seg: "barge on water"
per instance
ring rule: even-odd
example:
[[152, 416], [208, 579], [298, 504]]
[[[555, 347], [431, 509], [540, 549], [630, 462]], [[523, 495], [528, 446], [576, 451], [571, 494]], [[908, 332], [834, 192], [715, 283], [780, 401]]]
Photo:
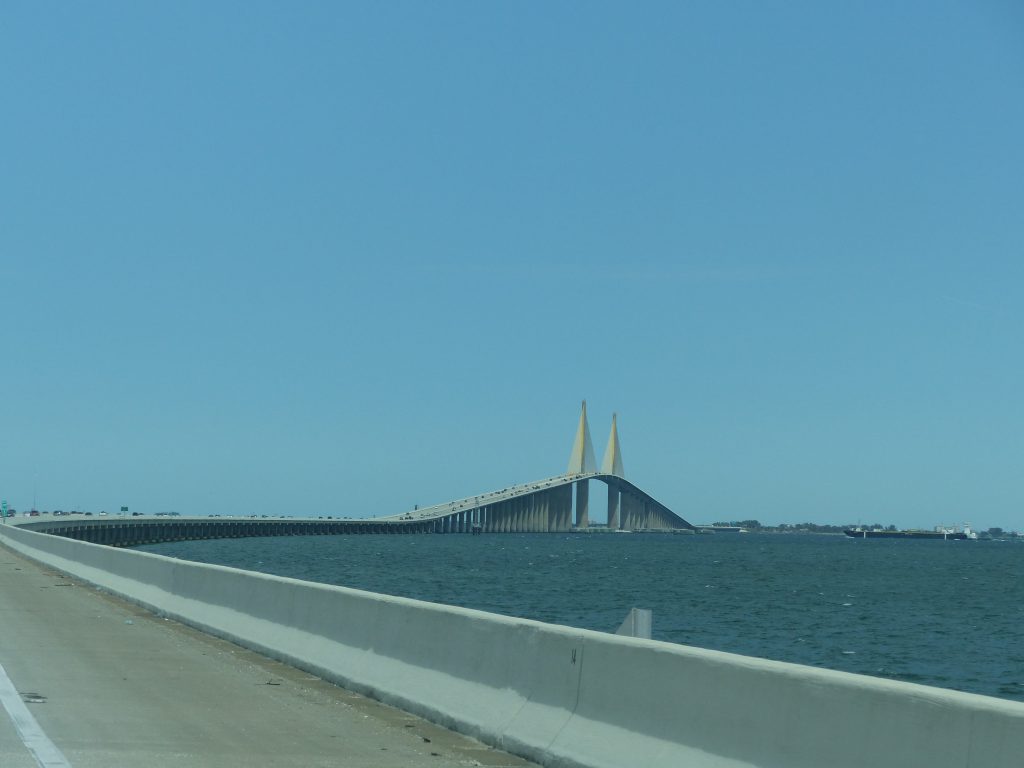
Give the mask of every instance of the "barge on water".
[[938, 526], [932, 531], [916, 529], [896, 530], [853, 528], [843, 530], [848, 537], [857, 538], [922, 539], [937, 540], [972, 540], [977, 539], [977, 535], [968, 524], [961, 529]]

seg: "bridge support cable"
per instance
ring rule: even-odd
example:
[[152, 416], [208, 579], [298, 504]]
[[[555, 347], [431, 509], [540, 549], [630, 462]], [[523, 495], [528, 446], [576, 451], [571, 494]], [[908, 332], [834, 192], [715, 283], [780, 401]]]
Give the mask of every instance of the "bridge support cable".
[[583, 400], [580, 417], [566, 475], [589, 474], [597, 471], [596, 461], [587, 418], [586, 400]]

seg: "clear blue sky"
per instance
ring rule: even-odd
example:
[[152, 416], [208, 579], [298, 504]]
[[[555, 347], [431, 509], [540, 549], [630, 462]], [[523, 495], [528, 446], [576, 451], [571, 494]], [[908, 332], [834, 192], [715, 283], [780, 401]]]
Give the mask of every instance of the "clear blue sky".
[[1024, 4], [992, 0], [850, 3], [787, 2], [4, 3], [0, 10], [0, 283], [3, 295], [0, 494], [18, 508], [73, 508], [236, 514], [386, 514], [564, 472], [582, 399], [588, 399], [598, 457], [617, 410], [627, 476], [688, 519], [894, 523], [906, 527], [956, 522], [1024, 529]]

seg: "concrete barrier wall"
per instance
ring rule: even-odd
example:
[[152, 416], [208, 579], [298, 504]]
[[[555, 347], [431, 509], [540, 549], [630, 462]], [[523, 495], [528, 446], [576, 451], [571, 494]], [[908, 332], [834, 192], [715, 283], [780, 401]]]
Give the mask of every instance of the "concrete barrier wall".
[[1018, 768], [1024, 751], [1024, 705], [994, 698], [553, 625], [112, 548], [9, 527], [0, 528], [0, 541], [28, 556], [166, 615], [544, 764], [552, 767], [763, 768], [908, 768]]

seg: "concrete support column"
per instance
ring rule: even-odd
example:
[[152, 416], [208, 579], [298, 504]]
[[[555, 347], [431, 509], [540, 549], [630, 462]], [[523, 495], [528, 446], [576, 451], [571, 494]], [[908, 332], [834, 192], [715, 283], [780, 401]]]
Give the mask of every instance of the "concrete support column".
[[612, 530], [618, 530], [619, 526], [620, 496], [619, 490], [609, 483], [608, 487], [607, 520], [607, 527]]
[[589, 480], [581, 480], [576, 482], [576, 527], [579, 529], [584, 529], [589, 527]]

